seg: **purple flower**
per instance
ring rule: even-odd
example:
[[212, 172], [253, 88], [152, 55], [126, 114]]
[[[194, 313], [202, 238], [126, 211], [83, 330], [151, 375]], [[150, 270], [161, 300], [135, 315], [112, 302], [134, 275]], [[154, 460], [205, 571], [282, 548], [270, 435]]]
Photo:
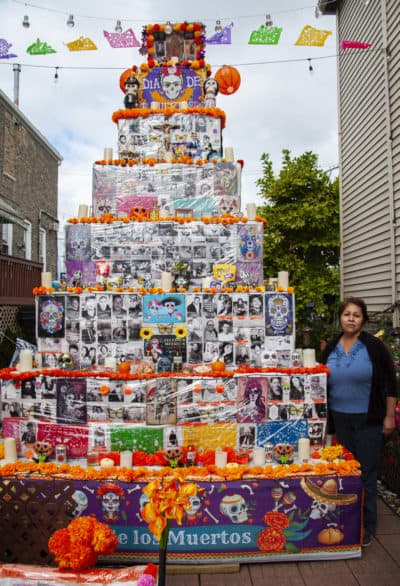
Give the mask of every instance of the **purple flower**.
[[149, 574], [143, 574], [139, 579], [137, 583], [138, 586], [155, 586], [155, 580], [153, 576]]

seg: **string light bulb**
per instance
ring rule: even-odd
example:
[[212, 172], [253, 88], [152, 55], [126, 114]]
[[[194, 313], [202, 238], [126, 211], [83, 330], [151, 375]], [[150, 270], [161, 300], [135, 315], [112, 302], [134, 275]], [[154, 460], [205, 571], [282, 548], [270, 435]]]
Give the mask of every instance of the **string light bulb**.
[[220, 32], [222, 31], [222, 27], [221, 22], [220, 20], [216, 20], [215, 31], [216, 32]]
[[322, 13], [319, 7], [317, 6], [316, 5], [315, 12], [315, 18], [319, 18], [320, 17]]
[[123, 29], [122, 30], [121, 20], [117, 20], [116, 22], [115, 29], [114, 29], [116, 33], [122, 33]]
[[59, 67], [57, 67], [55, 68], [54, 83], [57, 83], [59, 78], [58, 71]]
[[73, 28], [75, 26], [74, 17], [72, 14], [70, 14], [66, 23], [68, 27]]
[[173, 31], [173, 27], [170, 21], [168, 21], [165, 26], [165, 27], [164, 31], [166, 35], [171, 35]]
[[22, 26], [25, 28], [29, 28], [30, 27], [30, 23], [28, 15], [25, 15], [23, 18]]
[[309, 66], [308, 68], [310, 73], [312, 74], [314, 71], [313, 67], [311, 63], [311, 58], [308, 58]]
[[271, 27], [273, 26], [273, 22], [270, 14], [266, 14], [266, 19], [265, 26], [267, 27]]

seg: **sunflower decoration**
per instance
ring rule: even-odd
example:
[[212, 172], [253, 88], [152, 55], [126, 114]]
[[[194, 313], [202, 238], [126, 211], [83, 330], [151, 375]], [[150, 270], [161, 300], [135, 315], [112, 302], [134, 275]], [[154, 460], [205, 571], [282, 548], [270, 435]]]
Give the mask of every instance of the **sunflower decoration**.
[[176, 338], [181, 339], [186, 338], [188, 333], [188, 332], [187, 328], [183, 325], [178, 325], [174, 330], [174, 334]]
[[152, 328], [148, 327], [142, 327], [140, 330], [139, 334], [142, 339], [146, 340], [152, 338], [153, 334], [153, 332]]

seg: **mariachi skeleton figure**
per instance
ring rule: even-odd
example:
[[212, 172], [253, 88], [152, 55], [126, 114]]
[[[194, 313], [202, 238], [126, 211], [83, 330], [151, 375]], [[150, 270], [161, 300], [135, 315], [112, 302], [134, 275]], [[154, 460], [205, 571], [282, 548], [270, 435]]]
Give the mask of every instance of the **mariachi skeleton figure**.
[[230, 494], [223, 497], [220, 502], [220, 509], [221, 513], [229, 517], [232, 523], [242, 523], [247, 522], [248, 518], [248, 506], [245, 500], [242, 495], [236, 494]]
[[124, 104], [125, 108], [129, 109], [136, 108], [139, 103], [139, 91], [140, 83], [138, 79], [130, 75], [124, 82], [125, 93]]

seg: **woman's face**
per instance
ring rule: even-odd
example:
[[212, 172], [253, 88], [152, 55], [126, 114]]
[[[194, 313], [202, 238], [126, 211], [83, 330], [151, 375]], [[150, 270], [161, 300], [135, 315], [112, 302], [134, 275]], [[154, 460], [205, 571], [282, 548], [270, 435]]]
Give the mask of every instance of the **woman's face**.
[[363, 312], [359, 306], [352, 303], [349, 303], [345, 308], [340, 317], [340, 321], [341, 327], [344, 333], [348, 335], [358, 335], [361, 329], [364, 322]]
[[280, 383], [279, 379], [275, 378], [274, 377], [271, 381], [271, 386], [272, 390], [276, 391], [280, 390]]
[[251, 304], [253, 311], [257, 311], [257, 312], [261, 311], [262, 306], [262, 302], [260, 298], [259, 297], [255, 297], [253, 298], [252, 299]]

